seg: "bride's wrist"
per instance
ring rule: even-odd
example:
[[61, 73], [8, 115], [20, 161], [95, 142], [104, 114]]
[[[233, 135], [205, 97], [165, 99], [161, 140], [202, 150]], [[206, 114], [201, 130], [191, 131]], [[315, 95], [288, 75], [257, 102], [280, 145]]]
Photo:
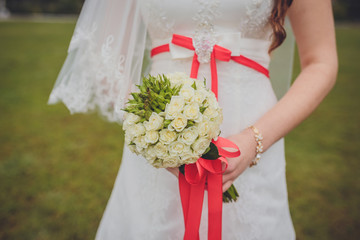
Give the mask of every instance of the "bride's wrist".
[[257, 165], [261, 158], [261, 156], [264, 150], [263, 143], [263, 137], [261, 133], [258, 128], [252, 125], [247, 128], [252, 131], [254, 139], [254, 140], [256, 143], [255, 152], [255, 156], [250, 164], [250, 167]]
[[231, 140], [235, 142], [239, 148], [241, 153], [242, 158], [247, 162], [249, 166], [255, 157], [256, 155], [255, 148], [256, 150], [256, 142], [254, 138], [254, 134], [251, 129], [247, 128], [243, 130], [238, 134], [231, 138]]

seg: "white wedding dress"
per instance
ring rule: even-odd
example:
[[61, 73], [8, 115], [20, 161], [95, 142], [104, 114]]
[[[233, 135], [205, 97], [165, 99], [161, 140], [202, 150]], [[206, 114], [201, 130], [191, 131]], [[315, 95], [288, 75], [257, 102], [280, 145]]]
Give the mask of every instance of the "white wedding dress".
[[[267, 67], [270, 59], [268, 54], [269, 40], [272, 30], [267, 22], [272, 8], [272, 0], [250, 0], [200, 1], [186, 0], [179, 1], [163, 0], [144, 0], [141, 6], [141, 12], [148, 29], [153, 48], [170, 42], [173, 33], [196, 38], [196, 35], [207, 34], [214, 38], [217, 44], [231, 50], [234, 55], [243, 55]], [[97, 239], [182, 239], [184, 231], [183, 219], [177, 179], [166, 170], [153, 168], [141, 157], [134, 154], [125, 146], [120, 170], [109, 201], [97, 233]], [[296, 239], [289, 212], [285, 174], [284, 142], [282, 138], [266, 151], [258, 165], [245, 171], [234, 183], [240, 196], [236, 203], [223, 204], [223, 239], [266, 240], [287, 240]], [[224, 119], [221, 129], [223, 137], [235, 134], [252, 124], [274, 105], [277, 101], [269, 79], [259, 72], [234, 62], [218, 62], [217, 66], [219, 87], [219, 102], [224, 114]], [[162, 53], [152, 58], [151, 74], [159, 74], [178, 71], [190, 73], [192, 59], [186, 50], [173, 46], [170, 53]], [[205, 196], [200, 231], [200, 239], [206, 239], [207, 229], [207, 200]], [[201, 62], [198, 77], [207, 79], [207, 87], [211, 84], [210, 65]]]
[[[230, 50], [234, 56], [242, 55], [255, 61], [267, 68], [270, 61], [268, 51], [272, 30], [268, 21], [273, 4], [272, 0], [183, 0], [179, 1], [169, 0], [138, 0], [142, 17], [150, 37], [151, 48], [170, 42], [174, 33], [194, 38], [194, 45], [198, 39], [209, 39], [217, 44]], [[121, 166], [109, 201], [97, 232], [96, 239], [100, 240], [163, 239], [182, 239], [184, 232], [184, 225], [177, 178], [164, 169], [156, 169], [146, 163], [145, 159], [134, 154], [125, 146]], [[285, 173], [284, 141], [281, 139], [270, 147], [263, 155], [258, 165], [248, 169], [236, 179], [234, 183], [240, 196], [237, 202], [224, 204], [222, 234], [224, 240], [242, 239], [247, 240], [295, 240], [295, 233], [289, 211]], [[278, 102], [270, 81], [265, 75], [233, 61], [227, 62], [217, 61], [218, 82], [219, 86], [218, 99], [223, 111], [224, 119], [221, 129], [221, 136], [225, 137], [237, 133], [251, 125]], [[185, 72], [190, 74], [193, 51], [170, 45], [170, 51], [156, 55], [151, 60], [150, 74], [161, 74], [171, 72]], [[200, 239], [207, 239], [207, 198], [205, 193], [203, 212], [200, 228]], [[207, 87], [211, 86], [210, 63], [200, 63], [198, 79], [207, 78]], [[63, 92], [55, 89], [50, 98], [50, 102], [61, 100], [67, 104]], [[58, 90], [63, 85], [58, 84]]]

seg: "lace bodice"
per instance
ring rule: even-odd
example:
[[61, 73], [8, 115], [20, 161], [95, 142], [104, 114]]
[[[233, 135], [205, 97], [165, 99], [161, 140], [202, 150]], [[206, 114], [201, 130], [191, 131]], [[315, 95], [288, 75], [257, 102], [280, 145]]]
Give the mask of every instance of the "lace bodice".
[[161, 39], [170, 38], [173, 33], [188, 35], [193, 36], [199, 33], [204, 29], [212, 31], [216, 34], [235, 32], [241, 33], [241, 36], [245, 38], [252, 38], [265, 40], [269, 40], [271, 33], [271, 28], [269, 24], [269, 15], [270, 17], [273, 1], [271, 0], [184, 0], [180, 1], [164, 0], [142, 0], [141, 11], [148, 28], [151, 39]]
[[[186, 0], [182, 1], [160, 0], [140, 0], [140, 5], [141, 13], [151, 39], [151, 48], [171, 42], [172, 34], [177, 34], [192, 37], [194, 47], [200, 63], [208, 63], [210, 59], [210, 55], [215, 44], [227, 48], [232, 52], [232, 56], [244, 55], [258, 62], [266, 68], [268, 67], [270, 60], [268, 53], [272, 31], [269, 21], [272, 8], [272, 0], [226, 0], [222, 1], [216, 0]], [[193, 54], [170, 43], [170, 51], [173, 59], [191, 57]]]

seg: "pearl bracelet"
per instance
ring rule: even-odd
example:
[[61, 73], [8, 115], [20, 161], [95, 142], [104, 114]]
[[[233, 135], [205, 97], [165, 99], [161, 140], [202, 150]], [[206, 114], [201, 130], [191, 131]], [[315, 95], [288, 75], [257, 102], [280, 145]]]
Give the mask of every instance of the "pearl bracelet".
[[261, 133], [260, 132], [256, 127], [252, 126], [248, 127], [254, 132], [255, 136], [255, 140], [257, 144], [256, 149], [256, 156], [251, 163], [250, 166], [251, 167], [257, 164], [261, 157], [261, 155], [263, 152], [263, 146], [262, 142], [263, 138]]

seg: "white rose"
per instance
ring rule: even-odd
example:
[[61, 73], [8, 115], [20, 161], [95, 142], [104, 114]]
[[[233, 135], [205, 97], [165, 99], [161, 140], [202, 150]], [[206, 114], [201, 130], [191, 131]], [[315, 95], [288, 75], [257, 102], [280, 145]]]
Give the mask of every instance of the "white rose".
[[191, 86], [183, 86], [180, 91], [179, 95], [183, 97], [186, 102], [187, 100], [187, 102], [191, 100], [194, 95], [195, 91]]
[[217, 117], [219, 113], [217, 110], [218, 109], [216, 109], [211, 106], [207, 107], [203, 114], [204, 115], [209, 118], [212, 119]]
[[211, 123], [210, 125], [209, 132], [209, 136], [212, 140], [213, 139], [219, 136], [220, 132], [219, 126], [218, 124], [214, 122], [215, 123]]
[[164, 119], [155, 112], [152, 112], [151, 117], [150, 115], [149, 121], [144, 122], [144, 125], [147, 131], [153, 130], [157, 130], [161, 128], [162, 128]]
[[132, 140], [127, 133], [126, 135], [125, 133], [125, 144], [130, 145], [130, 144]]
[[167, 151], [168, 151], [167, 147], [163, 144], [159, 142], [160, 143], [157, 143], [154, 147], [154, 151], [157, 157], [163, 157], [167, 155]]
[[168, 125], [169, 130], [175, 129], [177, 132], [181, 132], [187, 125], [187, 120], [182, 114], [178, 114], [175, 118], [169, 125], [169, 127]]
[[132, 152], [138, 154], [137, 149], [136, 151], [136, 146], [134, 145], [128, 145], [128, 147], [131, 151]]
[[169, 144], [175, 140], [177, 136], [176, 137], [176, 132], [172, 131], [171, 131], [168, 129], [164, 129], [160, 131], [160, 141], [165, 144]]
[[163, 166], [163, 160], [159, 158], [154, 159], [156, 160], [150, 161], [149, 162], [153, 167], [158, 168], [162, 168]]
[[203, 117], [205, 117], [200, 113], [199, 112], [199, 117], [196, 119], [194, 119], [194, 122], [199, 123], [197, 122], [202, 122], [203, 121]]
[[131, 125], [135, 124], [140, 121], [141, 118], [137, 115], [132, 113], [125, 113], [123, 125], [123, 130], [125, 130]]
[[144, 134], [145, 132], [145, 128], [142, 123], [138, 123], [134, 125], [130, 125], [128, 129], [127, 129], [125, 133], [128, 139], [128, 140], [132, 141], [134, 138]]
[[170, 144], [168, 150], [169, 148], [169, 154], [172, 156], [177, 156], [181, 155], [185, 152], [189, 151], [189, 147], [187, 146], [183, 143], [179, 141], [176, 141]]
[[184, 107], [183, 114], [186, 118], [190, 120], [194, 120], [199, 118], [201, 114], [200, 112], [199, 105], [196, 103], [193, 103], [189, 104]]
[[133, 142], [135, 143], [137, 147], [142, 148], [142, 149], [147, 148], [148, 144], [145, 140], [145, 137], [143, 136], [138, 136], [140, 137], [136, 137]]
[[187, 74], [186, 74], [182, 72], [178, 72], [174, 73], [170, 73], [166, 75], [169, 79], [170, 81], [171, 87], [177, 86], [181, 84], [183, 84], [184, 79], [188, 78]]
[[197, 139], [191, 146], [194, 151], [194, 153], [199, 155], [201, 156], [209, 146], [211, 141], [211, 140], [207, 139], [209, 138], [202, 137], [198, 139]]
[[187, 77], [183, 79], [183, 85], [185, 86], [189, 86], [193, 85], [193, 84], [195, 80], [196, 79], [191, 78], [187, 76]]
[[148, 161], [151, 164], [157, 157], [156, 153], [155, 148], [151, 146], [152, 147], [149, 147], [145, 150], [144, 155], [144, 156]]
[[215, 109], [218, 109], [219, 107], [219, 105], [217, 100], [213, 92], [208, 92], [209, 95], [207, 96], [206, 100], [207, 106], [209, 106]]
[[185, 103], [185, 101], [183, 97], [181, 96], [172, 96], [170, 103], [170, 105], [172, 105], [178, 108], [179, 110], [180, 111], [181, 111]]
[[174, 105], [167, 104], [165, 108], [165, 119], [170, 120], [174, 119], [180, 112], [178, 107]]
[[210, 124], [207, 117], [203, 117], [203, 121], [198, 123], [196, 126], [197, 126], [198, 132], [200, 136], [207, 136], [205, 135], [209, 134], [210, 128]]
[[159, 138], [159, 133], [157, 131], [153, 130], [149, 131], [147, 131], [145, 135], [145, 141], [148, 143], [153, 144], [157, 142]]
[[199, 80], [195, 80], [196, 87], [198, 90], [203, 89], [205, 89], [204, 81]]
[[192, 99], [192, 101], [198, 103], [198, 104], [202, 104], [206, 98], [207, 94], [207, 91], [205, 90], [199, 90], [195, 91], [195, 93]]
[[197, 128], [194, 126], [184, 130], [180, 135], [178, 140], [188, 145], [191, 145], [197, 138], [199, 134]]
[[135, 144], [137, 154], [142, 154], [143, 149], [140, 147], [136, 145]]
[[190, 151], [189, 152], [182, 155], [181, 158], [181, 163], [184, 164], [189, 164], [194, 163], [198, 160], [200, 156], [195, 154]]
[[176, 115], [182, 111], [185, 104], [184, 98], [181, 96], [172, 96], [170, 103], [166, 105], [165, 112], [165, 118], [168, 119], [174, 119]]
[[142, 123], [138, 123], [136, 124], [135, 125], [135, 136], [139, 136], [144, 134], [145, 132], [145, 128], [143, 124]]
[[221, 124], [223, 120], [223, 115], [222, 110], [220, 107], [218, 110], [218, 115], [216, 119], [217, 124], [220, 125]]
[[179, 167], [180, 163], [179, 165], [180, 160], [179, 156], [169, 156], [169, 155], [165, 157], [162, 162], [162, 166], [163, 168], [174, 167]]

